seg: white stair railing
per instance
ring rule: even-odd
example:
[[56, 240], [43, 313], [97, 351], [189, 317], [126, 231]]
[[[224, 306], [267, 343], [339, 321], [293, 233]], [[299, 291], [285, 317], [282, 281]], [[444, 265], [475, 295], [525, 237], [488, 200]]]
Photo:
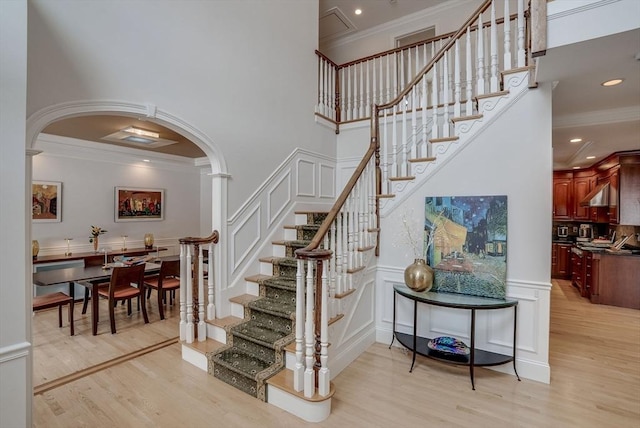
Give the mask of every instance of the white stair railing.
[[[219, 235], [217, 231], [213, 231], [211, 235], [205, 238], [189, 237], [180, 239], [180, 322], [179, 326], [180, 340], [191, 344], [195, 340], [206, 341], [205, 306], [207, 319], [215, 319], [215, 287], [213, 271], [214, 263], [214, 244], [218, 243]], [[207, 247], [207, 282], [204, 281], [205, 277], [204, 272], [205, 258], [203, 247]]]

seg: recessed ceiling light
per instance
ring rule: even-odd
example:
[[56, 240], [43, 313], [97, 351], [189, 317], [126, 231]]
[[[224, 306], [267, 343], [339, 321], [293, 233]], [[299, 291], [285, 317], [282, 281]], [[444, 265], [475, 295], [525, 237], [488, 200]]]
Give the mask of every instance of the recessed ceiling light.
[[155, 139], [159, 138], [159, 133], [151, 131], [144, 130], [139, 128], [131, 127], [126, 128], [122, 131], [125, 132], [137, 135], [143, 137], [155, 138]]
[[609, 80], [602, 83], [601, 85], [606, 87], [615, 86], [623, 82], [625, 80], [621, 78], [617, 78], [615, 79]]
[[594, 159], [597, 157], [595, 156], [588, 156], [585, 158], [591, 160], [589, 159]]
[[574, 138], [570, 140], [571, 143], [575, 143], [582, 142], [582, 139], [580, 138]]
[[144, 159], [141, 161], [146, 162], [147, 162], [147, 163], [151, 161], [148, 159]]
[[574, 166], [573, 169], [579, 169], [582, 167], [578, 166]]
[[362, 10], [361, 9], [357, 9], [354, 11], [355, 15], [360, 15], [362, 14]]

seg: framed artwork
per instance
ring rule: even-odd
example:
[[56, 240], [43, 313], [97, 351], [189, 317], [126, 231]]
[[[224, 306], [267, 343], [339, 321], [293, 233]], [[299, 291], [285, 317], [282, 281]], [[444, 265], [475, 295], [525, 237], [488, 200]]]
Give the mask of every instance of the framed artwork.
[[61, 222], [61, 218], [62, 182], [37, 181], [32, 181], [32, 222]]
[[427, 259], [434, 270], [434, 285], [431, 291], [447, 292], [505, 299], [506, 293], [507, 242], [507, 196], [471, 196], [467, 197], [451, 196], [449, 197], [427, 197], [425, 201], [425, 246]]
[[115, 222], [140, 221], [155, 221], [164, 220], [164, 189], [137, 188], [133, 187], [115, 187]]

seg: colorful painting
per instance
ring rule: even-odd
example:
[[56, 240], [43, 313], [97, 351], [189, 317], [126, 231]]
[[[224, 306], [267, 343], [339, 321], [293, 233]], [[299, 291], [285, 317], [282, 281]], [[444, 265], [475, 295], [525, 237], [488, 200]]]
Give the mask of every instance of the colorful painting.
[[427, 197], [425, 203], [425, 244], [427, 259], [435, 272], [433, 291], [465, 294], [496, 298], [506, 298], [507, 215], [507, 196], [452, 196], [450, 197]]
[[32, 218], [33, 222], [61, 222], [62, 182], [32, 181]]
[[115, 187], [115, 222], [136, 221], [145, 221], [164, 220], [164, 189], [152, 189], [125, 187]]

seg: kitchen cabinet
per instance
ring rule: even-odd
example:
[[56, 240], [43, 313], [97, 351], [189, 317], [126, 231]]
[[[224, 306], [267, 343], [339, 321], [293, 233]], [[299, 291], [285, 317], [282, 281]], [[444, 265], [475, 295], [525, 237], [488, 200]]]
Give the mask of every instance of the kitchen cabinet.
[[565, 173], [554, 173], [553, 184], [553, 220], [571, 220], [573, 213], [573, 177], [571, 172], [567, 172]]
[[557, 243], [552, 243], [552, 277], [557, 278], [569, 278], [571, 275], [570, 267], [571, 255], [571, 244]]
[[575, 251], [572, 251], [571, 258], [571, 279], [572, 285], [577, 288], [581, 295], [583, 295], [583, 278], [584, 274], [583, 261], [583, 253], [579, 250]]
[[588, 296], [593, 303], [617, 306], [636, 309], [640, 309], [640, 287], [638, 287], [638, 279], [640, 276], [640, 255], [628, 255], [612, 254], [605, 252], [595, 252], [591, 254], [592, 258], [590, 268], [590, 287], [588, 291]]
[[583, 220], [588, 221], [591, 219], [590, 207], [580, 205], [580, 201], [582, 201], [590, 191], [594, 189], [596, 184], [596, 176], [591, 173], [587, 174], [589, 175], [583, 176], [576, 175], [573, 179], [573, 219], [581, 221]]

